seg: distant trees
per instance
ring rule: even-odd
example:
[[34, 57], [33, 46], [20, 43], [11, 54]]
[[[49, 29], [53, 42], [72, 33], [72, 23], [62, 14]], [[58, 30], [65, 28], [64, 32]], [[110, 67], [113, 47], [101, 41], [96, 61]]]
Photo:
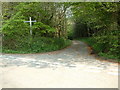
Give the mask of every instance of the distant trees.
[[106, 3], [98, 2], [100, 3], [96, 2], [91, 2], [89, 3], [74, 3], [73, 5], [74, 7], [72, 9], [75, 19], [76, 17], [75, 21], [78, 25], [78, 22], [86, 24], [88, 29], [88, 32], [85, 31], [85, 33], [88, 33], [93, 35], [94, 34], [95, 34], [100, 31], [101, 33], [101, 30], [105, 31], [105, 29], [114, 30], [112, 29], [117, 29], [117, 19], [119, 15], [118, 12], [118, 8], [117, 8], [119, 3], [115, 3], [105, 2]]
[[75, 27], [74, 32], [74, 36], [79, 37], [94, 37], [94, 38], [99, 45], [101, 45], [101, 51], [107, 53], [114, 55], [118, 57], [119, 57], [120, 53], [118, 49], [119, 47], [119, 39], [118, 39], [120, 35], [120, 23], [119, 25], [120, 17], [119, 13], [120, 11], [120, 3], [114, 2], [89, 2], [87, 3], [73, 3], [73, 6], [72, 11], [74, 15]]
[[[17, 42], [18, 43], [24, 43], [24, 38], [29, 39], [30, 34], [29, 33], [29, 25], [30, 24], [22, 22], [29, 19], [29, 17], [32, 17], [32, 19], [38, 21], [36, 22], [35, 22], [32, 28], [33, 32], [33, 38], [36, 37], [52, 37], [67, 38], [68, 26], [70, 30], [70, 28], [67, 23], [67, 20], [70, 21], [71, 17], [74, 22], [74, 28], [73, 33], [70, 32], [73, 32], [69, 30], [70, 35], [71, 35], [76, 38], [83, 37], [93, 37], [97, 44], [101, 45], [101, 51], [107, 53], [119, 56], [120, 53], [118, 49], [120, 44], [119, 40], [120, 32], [120, 14], [119, 16], [120, 10], [120, 3], [114, 2], [76, 2], [66, 3], [46, 2], [13, 2], [9, 2], [7, 3], [3, 3], [3, 26], [2, 28], [4, 36], [3, 39], [3, 45], [16, 47]], [[70, 17], [67, 13], [68, 9], [72, 15]]]

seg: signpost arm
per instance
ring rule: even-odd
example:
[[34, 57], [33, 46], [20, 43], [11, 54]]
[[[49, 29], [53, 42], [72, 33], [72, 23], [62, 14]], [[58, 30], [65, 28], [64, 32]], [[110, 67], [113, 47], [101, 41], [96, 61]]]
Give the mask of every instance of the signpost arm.
[[29, 22], [30, 24], [30, 34], [32, 37], [32, 22], [36, 22], [36, 20], [34, 21], [32, 21], [31, 17], [29, 17], [29, 21], [23, 21], [25, 22]]

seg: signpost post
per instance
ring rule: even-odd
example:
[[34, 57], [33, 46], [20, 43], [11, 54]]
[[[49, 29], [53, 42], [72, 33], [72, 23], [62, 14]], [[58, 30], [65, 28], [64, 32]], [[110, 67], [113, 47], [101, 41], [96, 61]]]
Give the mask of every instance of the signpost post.
[[32, 22], [36, 22], [36, 20], [32, 21], [31, 18], [32, 17], [29, 17], [29, 21], [24, 21], [25, 23], [29, 22], [30, 24], [30, 34], [32, 37]]

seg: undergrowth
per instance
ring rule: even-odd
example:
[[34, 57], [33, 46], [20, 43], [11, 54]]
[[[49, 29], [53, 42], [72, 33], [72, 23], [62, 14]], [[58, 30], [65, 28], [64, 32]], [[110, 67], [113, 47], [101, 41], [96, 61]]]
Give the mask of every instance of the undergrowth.
[[22, 54], [27, 53], [37, 53], [46, 52], [58, 50], [62, 49], [70, 45], [71, 43], [71, 41], [63, 38], [57, 38], [41, 37], [36, 37], [32, 38], [24, 38], [24, 41], [23, 39], [19, 39], [18, 41], [18, 38], [16, 43], [15, 44], [15, 40], [13, 44], [11, 40], [10, 44], [9, 42], [5, 43], [3, 43], [2, 49], [2, 53], [24, 53]]
[[115, 55], [109, 52], [102, 52], [104, 51], [106, 47], [104, 47], [104, 44], [100, 44], [96, 42], [96, 40], [92, 37], [88, 37], [90, 38], [87, 37], [83, 38], [79, 38], [77, 39], [86, 43], [90, 46], [92, 47], [94, 53], [101, 57], [103, 57], [107, 59], [114, 59], [114, 61], [118, 60], [116, 61], [120, 62], [119, 55]]

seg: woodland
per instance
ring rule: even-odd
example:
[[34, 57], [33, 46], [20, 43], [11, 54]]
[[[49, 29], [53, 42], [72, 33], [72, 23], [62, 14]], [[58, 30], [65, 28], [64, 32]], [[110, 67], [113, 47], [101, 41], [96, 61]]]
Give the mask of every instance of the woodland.
[[[53, 51], [62, 49], [72, 44], [72, 40], [79, 40], [84, 42], [91, 46], [94, 52], [95, 53], [102, 57], [104, 57], [120, 61], [120, 30], [120, 3], [118, 2], [63, 2], [65, 3], [59, 2], [61, 3], [53, 2], [3, 2], [2, 5], [2, 19], [3, 17], [2, 26], [2, 52], [5, 53], [23, 53], [21, 54], [30, 53], [37, 53]], [[30, 27], [29, 23], [24, 23], [24, 21], [28, 21], [30, 17], [37, 22], [32, 22], [32, 36], [30, 33]]]

